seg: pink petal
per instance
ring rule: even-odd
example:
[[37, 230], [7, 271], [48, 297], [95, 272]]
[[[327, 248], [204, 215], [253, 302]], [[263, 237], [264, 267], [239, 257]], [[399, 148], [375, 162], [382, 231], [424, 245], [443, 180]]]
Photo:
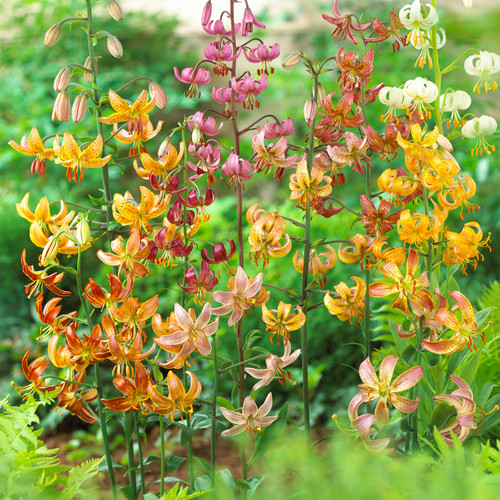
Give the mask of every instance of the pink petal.
[[417, 366], [408, 370], [397, 377], [391, 386], [391, 392], [400, 392], [408, 389], [412, 387], [423, 377], [424, 373], [422, 366]]
[[359, 370], [360, 377], [367, 386], [371, 388], [377, 388], [379, 381], [377, 376], [370, 361], [368, 356], [361, 364]]
[[385, 358], [382, 362], [379, 371], [379, 377], [381, 384], [385, 387], [389, 387], [391, 381], [395, 366], [398, 360], [399, 359], [395, 356], [390, 355]]

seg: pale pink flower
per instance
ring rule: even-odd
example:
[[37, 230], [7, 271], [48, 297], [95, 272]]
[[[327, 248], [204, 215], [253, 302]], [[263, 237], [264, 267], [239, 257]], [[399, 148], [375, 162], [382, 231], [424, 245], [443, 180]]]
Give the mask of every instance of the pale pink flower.
[[196, 126], [197, 126], [200, 133], [201, 133], [202, 139], [204, 135], [209, 136], [214, 136], [218, 134], [222, 127], [223, 123], [220, 124], [218, 128], [216, 128], [216, 122], [214, 118], [210, 117], [204, 118], [204, 112], [198, 111], [193, 115], [189, 116], [187, 123], [189, 129], [192, 133]]
[[261, 433], [263, 427], [268, 426], [277, 420], [278, 416], [267, 416], [271, 409], [272, 405], [272, 395], [270, 392], [259, 409], [254, 400], [249, 396], [245, 398], [242, 409], [242, 413], [232, 411], [222, 407], [220, 409], [226, 419], [230, 422], [236, 425], [230, 429], [223, 431], [221, 436], [234, 436], [246, 430], [248, 436], [249, 430], [254, 437], [256, 431]]
[[267, 74], [263, 73], [261, 80], [255, 80], [250, 76], [245, 76], [238, 81], [234, 76], [231, 80], [231, 86], [235, 92], [245, 96], [246, 99], [243, 104], [246, 109], [253, 109], [254, 105], [258, 108], [260, 104], [256, 99], [257, 96], [267, 88], [268, 82]]
[[287, 140], [282, 135], [276, 144], [271, 143], [267, 146], [264, 144], [265, 132], [266, 131], [262, 130], [252, 137], [252, 143], [255, 153], [255, 167], [257, 172], [266, 171], [273, 167], [284, 168], [290, 168], [297, 162], [297, 153], [292, 157], [286, 157], [286, 151], [288, 147]]
[[351, 132], [347, 131], [343, 133], [347, 143], [347, 148], [344, 146], [327, 146], [327, 152], [332, 161], [338, 166], [343, 166], [347, 165], [353, 168], [357, 172], [364, 175], [365, 168], [364, 164], [369, 168], [371, 164], [371, 159], [365, 154], [369, 146], [367, 135], [362, 139]]
[[228, 74], [229, 70], [225, 63], [236, 60], [240, 54], [242, 49], [241, 46], [233, 56], [233, 48], [231, 44], [219, 42], [217, 43], [211, 43], [204, 48], [204, 55], [206, 59], [215, 63], [216, 63], [213, 72], [218, 76], [224, 76]]
[[259, 273], [253, 280], [249, 278], [241, 266], [239, 266], [234, 279], [234, 284], [228, 283], [228, 292], [220, 291], [214, 291], [213, 296], [214, 300], [223, 304], [223, 305], [212, 310], [212, 313], [218, 316], [232, 313], [228, 321], [228, 326], [232, 326], [240, 320], [246, 310], [253, 306], [253, 300], [259, 293], [262, 285], [263, 273]]
[[[287, 380], [291, 380], [291, 375], [290, 371], [284, 371], [283, 368], [293, 363], [298, 358], [301, 353], [301, 349], [297, 349], [291, 355], [291, 343], [287, 342], [284, 346], [284, 354], [281, 358], [273, 354], [266, 358], [266, 369], [245, 368], [246, 372], [253, 377], [261, 380], [254, 385], [252, 389], [254, 391], [271, 383], [275, 376], [278, 375], [278, 381], [282, 386]], [[296, 382], [291, 381], [293, 385]]]
[[250, 180], [254, 173], [255, 173], [253, 168], [249, 161], [239, 158], [235, 152], [231, 152], [228, 159], [222, 166], [221, 169], [221, 173], [227, 177], [226, 182], [232, 183], [237, 182], [239, 183]]
[[[232, 34], [231, 29], [227, 30], [225, 28], [222, 20], [217, 20], [213, 21], [209, 21], [206, 25], [203, 25], [203, 28], [206, 33], [217, 36], [217, 42], [224, 36], [228, 36]], [[235, 25], [235, 34], [239, 32], [241, 26], [240, 22]]]
[[253, 26], [263, 29], [267, 27], [258, 21], [253, 14], [250, 8], [247, 6], [245, 9], [243, 19], [241, 24], [242, 26], [242, 36], [247, 36], [248, 34], [253, 32]]
[[291, 118], [287, 118], [281, 122], [275, 122], [270, 124], [266, 121], [263, 127], [264, 133], [264, 138], [267, 140], [273, 140], [279, 137], [292, 135], [294, 133], [295, 129], [293, 122]]
[[388, 402], [400, 411], [406, 413], [412, 413], [417, 407], [419, 397], [414, 401], [403, 397], [396, 393], [407, 390], [414, 386], [423, 376], [424, 372], [422, 366], [416, 366], [408, 370], [400, 375], [391, 383], [392, 378], [395, 366], [398, 360], [396, 356], [388, 355], [382, 362], [379, 371], [380, 379], [376, 374], [368, 356], [360, 365], [359, 374], [364, 383], [360, 385], [363, 401], [371, 404], [372, 400], [380, 398], [376, 406], [374, 414], [377, 421], [383, 424], [387, 424], [389, 420], [389, 415]]
[[189, 83], [190, 85], [189, 89], [185, 93], [185, 97], [191, 97], [202, 96], [198, 89], [198, 86], [203, 86], [207, 85], [210, 81], [211, 77], [209, 71], [203, 68], [199, 68], [195, 69], [190, 67], [183, 69], [180, 75], [179, 74], [177, 67], [174, 67], [174, 71], [176, 78], [180, 81], [184, 83]]
[[451, 375], [450, 379], [460, 387], [449, 395], [437, 395], [433, 397], [433, 400], [453, 406], [456, 410], [456, 414], [449, 424], [439, 430], [439, 432], [448, 445], [453, 445], [452, 433], [458, 437], [461, 441], [465, 440], [470, 430], [478, 428], [474, 421], [474, 417], [476, 405], [474, 401], [472, 392], [468, 384], [460, 377]]
[[[225, 108], [222, 113], [230, 117], [231, 111], [230, 106], [232, 95], [236, 93], [230, 88], [221, 88], [217, 89], [213, 86], [212, 93], [212, 97], [215, 102], [222, 104], [226, 104]], [[235, 103], [239, 103], [243, 102], [247, 97], [243, 94], [235, 95]]]
[[257, 74], [266, 73], [264, 74], [274, 73], [274, 68], [270, 67], [270, 62], [280, 56], [280, 48], [279, 44], [274, 44], [268, 48], [265, 44], [259, 44], [257, 47], [244, 52], [245, 57], [249, 62], [256, 63], [261, 63], [261, 69], [257, 69]]

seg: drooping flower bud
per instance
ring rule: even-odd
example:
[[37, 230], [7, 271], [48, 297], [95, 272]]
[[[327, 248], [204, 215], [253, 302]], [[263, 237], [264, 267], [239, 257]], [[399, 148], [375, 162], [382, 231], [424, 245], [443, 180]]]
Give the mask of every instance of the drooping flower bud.
[[163, 88], [156, 82], [152, 81], [149, 85], [149, 91], [151, 98], [155, 99], [156, 106], [160, 109], [165, 109], [167, 106], [167, 97], [165, 92]]
[[107, 40], [107, 44], [108, 50], [113, 57], [117, 58], [121, 58], [123, 54], [123, 48], [118, 38], [112, 35], [109, 35]]
[[50, 47], [56, 44], [60, 37], [62, 30], [60, 24], [55, 24], [49, 28], [45, 34], [44, 39], [44, 44], [48, 47]]
[[202, 140], [202, 134], [200, 130], [199, 125], [196, 123], [194, 126], [192, 133], [192, 137], [191, 141], [194, 145], [198, 145]]
[[44, 267], [50, 264], [56, 260], [57, 255], [59, 247], [59, 238], [57, 235], [53, 235], [48, 238], [48, 240], [46, 244], [39, 259], [41, 267]]
[[304, 117], [306, 121], [307, 124], [309, 125], [315, 117], [317, 112], [317, 105], [316, 101], [312, 98], [309, 98], [306, 102], [304, 106]]
[[57, 75], [54, 81], [54, 85], [53, 86], [55, 91], [59, 93], [63, 91], [67, 88], [70, 81], [71, 73], [69, 67], [64, 67], [66, 68], [61, 69]]
[[76, 98], [73, 104], [72, 109], [72, 120], [76, 123], [80, 123], [83, 119], [87, 111], [87, 100], [84, 92], [81, 92]]
[[108, 10], [110, 14], [116, 21], [120, 21], [124, 19], [123, 11], [122, 10], [120, 6], [116, 1], [117, 0], [108, 0]]
[[325, 98], [326, 96], [326, 92], [322, 84], [320, 83], [318, 83], [318, 87], [317, 100], [318, 104], [322, 105], [321, 104]]
[[52, 115], [52, 121], [58, 120], [59, 121], [68, 121], [70, 114], [70, 101], [68, 93], [65, 91], [59, 93], [54, 103]]
[[293, 68], [297, 66], [302, 60], [302, 55], [300, 54], [293, 54], [289, 56], [283, 61], [282, 66], [285, 70]]
[[201, 22], [202, 26], [206, 26], [210, 21], [212, 13], [212, 5], [211, 0], [208, 0], [204, 7], [202, 11]]
[[[90, 70], [95, 70], [97, 73], [97, 60], [94, 61], [94, 66], [93, 68], [90, 59], [90, 57], [87, 57], [84, 64], [84, 67]], [[84, 72], [84, 78], [89, 84], [92, 80], [92, 74], [87, 72]]]
[[172, 139], [171, 141], [171, 137], [167, 137], [160, 145], [159, 149], [158, 150], [158, 157], [161, 158], [164, 156], [169, 153], [171, 145]]

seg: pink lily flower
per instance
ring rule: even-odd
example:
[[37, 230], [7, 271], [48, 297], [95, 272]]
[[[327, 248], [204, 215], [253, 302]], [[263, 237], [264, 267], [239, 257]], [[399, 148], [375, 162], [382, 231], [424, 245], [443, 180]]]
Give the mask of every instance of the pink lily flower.
[[189, 89], [185, 92], [185, 96], [191, 98], [196, 96], [197, 94], [200, 98], [201, 94], [198, 90], [198, 85], [203, 86], [207, 85], [210, 81], [211, 77], [209, 71], [203, 68], [198, 68], [195, 72], [194, 68], [189, 67], [182, 70], [181, 74], [180, 76], [177, 67], [174, 67], [174, 71], [176, 78], [180, 81], [184, 83], [189, 83], [190, 85]]
[[[232, 29], [226, 30], [222, 21], [223, 20], [217, 20], [213, 21], [209, 21], [206, 25], [203, 25], [203, 28], [206, 33], [217, 36], [217, 42], [224, 36], [228, 36], [232, 34]], [[240, 22], [235, 25], [235, 34], [239, 32], [241, 26]]]
[[224, 124], [222, 122], [218, 128], [216, 128], [216, 120], [212, 117], [204, 118], [204, 112], [199, 111], [194, 114], [188, 117], [188, 128], [192, 133], [196, 126], [197, 126], [203, 140], [203, 135], [214, 136], [218, 134]]
[[259, 44], [257, 47], [244, 52], [245, 57], [249, 62], [254, 63], [261, 63], [261, 69], [257, 69], [257, 74], [266, 73], [264, 74], [274, 73], [274, 68], [270, 67], [270, 62], [280, 56], [280, 48], [279, 44], [274, 44], [268, 48], [265, 44]]
[[255, 168], [257, 172], [266, 171], [266, 174], [271, 167], [284, 168], [290, 168], [297, 162], [297, 153], [292, 157], [286, 157], [286, 151], [288, 147], [287, 140], [282, 135], [276, 144], [271, 143], [266, 147], [264, 141], [265, 131], [262, 130], [252, 137], [252, 143], [255, 153]]
[[215, 291], [213, 294], [214, 300], [223, 304], [223, 305], [212, 310], [213, 314], [218, 315], [223, 315], [232, 313], [228, 321], [228, 326], [232, 326], [240, 320], [246, 310], [250, 309], [254, 305], [254, 300], [260, 292], [262, 285], [263, 273], [259, 273], [253, 280], [249, 278], [241, 266], [239, 266], [235, 277], [231, 285], [231, 279], [228, 283], [228, 291]]
[[291, 118], [287, 118], [281, 122], [275, 122], [270, 124], [266, 121], [263, 127], [264, 133], [264, 138], [267, 140], [273, 140], [279, 137], [292, 135], [294, 133], [295, 129], [293, 122]]
[[203, 249], [201, 252], [202, 259], [207, 262], [211, 264], [217, 264], [228, 261], [236, 252], [236, 246], [233, 240], [228, 241], [230, 249], [229, 255], [227, 252], [222, 242], [216, 243], [213, 248], [213, 258], [209, 257], [208, 254], [207, 249]]
[[[230, 88], [225, 88], [225, 87], [217, 89], [213, 86], [212, 93], [212, 97], [215, 102], [222, 104], [226, 104], [225, 108], [222, 113], [230, 117], [231, 113], [230, 105], [233, 94], [235, 94], [234, 90]], [[247, 97], [243, 94], [239, 94], [235, 96], [235, 103], [239, 103], [243, 102]]]
[[330, 158], [337, 166], [345, 166], [347, 165], [360, 174], [364, 174], [366, 168], [362, 165], [362, 161], [369, 169], [371, 165], [371, 159], [365, 154], [369, 146], [367, 137], [366, 136], [362, 139], [358, 137], [352, 132], [347, 131], [343, 133], [347, 143], [347, 148], [344, 146], [327, 146], [327, 151]]
[[221, 436], [233, 436], [241, 433], [246, 430], [248, 436], [249, 430], [255, 438], [255, 431], [262, 433], [262, 428], [271, 424], [277, 420], [278, 416], [267, 416], [272, 406], [272, 393], [269, 393], [261, 407], [259, 409], [254, 400], [249, 396], [245, 398], [241, 413], [233, 411], [220, 407], [221, 412], [228, 421], [236, 425], [230, 429], [223, 431]]
[[216, 182], [214, 174], [218, 169], [221, 159], [221, 152], [219, 147], [204, 143], [198, 146], [192, 145], [188, 146], [189, 155], [197, 161], [196, 163], [188, 160], [187, 164], [189, 169], [197, 173], [189, 179], [191, 180], [195, 180], [207, 173], [207, 181], [210, 186]]
[[407, 390], [414, 386], [423, 377], [424, 373], [422, 366], [416, 366], [399, 375], [391, 384], [391, 380], [398, 357], [389, 355], [382, 362], [379, 370], [380, 378], [378, 378], [368, 357], [363, 361], [359, 370], [360, 376], [364, 383], [359, 385], [361, 392], [363, 402], [368, 402], [370, 405], [372, 400], [380, 398], [376, 406], [374, 414], [375, 420], [386, 425], [389, 421], [389, 415], [388, 402], [402, 412], [407, 413], [413, 412], [417, 407], [419, 399], [414, 400], [410, 400], [401, 396], [397, 393]]
[[255, 80], [250, 76], [246, 76], [237, 81], [234, 76], [231, 80], [231, 86], [234, 91], [247, 97], [243, 104], [246, 109], [253, 109], [254, 105], [259, 109], [260, 103], [256, 99], [257, 96], [267, 88], [268, 82], [267, 74], [263, 73], [261, 80]]
[[228, 179], [224, 179], [226, 182], [231, 183], [235, 182], [239, 183], [250, 180], [255, 172], [251, 165], [249, 161], [239, 158], [235, 152], [231, 152], [228, 159], [222, 166], [221, 171], [222, 174], [228, 177]]
[[242, 49], [241, 46], [233, 56], [233, 47], [229, 44], [225, 44], [221, 42], [211, 43], [204, 48], [204, 55], [206, 59], [215, 63], [213, 70], [214, 74], [218, 76], [224, 76], [228, 74], [229, 70], [225, 63], [236, 60], [240, 54]]
[[474, 417], [476, 405], [473, 399], [473, 395], [469, 386], [464, 380], [457, 376], [451, 375], [450, 378], [459, 388], [448, 395], [443, 394], [434, 396], [433, 400], [452, 406], [456, 409], [456, 414], [451, 423], [440, 429], [439, 432], [448, 445], [453, 445], [452, 433], [458, 437], [461, 441], [465, 440], [471, 429], [478, 428], [474, 421]]
[[197, 297], [201, 296], [204, 297], [206, 293], [210, 291], [218, 284], [218, 280], [206, 261], [202, 260], [199, 276], [193, 267], [186, 270], [184, 277], [187, 286], [183, 286], [178, 282], [179, 287], [186, 291], [187, 293], [195, 295]]
[[245, 370], [251, 377], [262, 379], [254, 385], [252, 389], [254, 391], [270, 384], [276, 375], [278, 375], [278, 382], [282, 385], [289, 379], [294, 386], [295, 382], [291, 380], [291, 375], [290, 371], [284, 371], [283, 368], [291, 364], [298, 358], [301, 353], [301, 349], [297, 349], [291, 355], [291, 342], [284, 343], [284, 353], [282, 357], [279, 357], [273, 354], [266, 358], [266, 369], [245, 368]]
[[242, 36], [247, 36], [248, 34], [253, 32], [253, 27], [255, 26], [262, 29], [266, 29], [266, 26], [258, 21], [255, 17], [250, 9], [247, 3], [247, 7], [245, 9], [241, 25], [242, 25], [242, 33], [241, 31]]

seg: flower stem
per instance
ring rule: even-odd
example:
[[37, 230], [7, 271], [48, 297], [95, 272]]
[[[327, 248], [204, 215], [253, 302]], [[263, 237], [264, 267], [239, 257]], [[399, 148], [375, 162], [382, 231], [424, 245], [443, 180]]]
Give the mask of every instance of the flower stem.
[[139, 460], [139, 465], [141, 480], [141, 488], [143, 497], [146, 493], [146, 488], [144, 471], [143, 458], [140, 433], [138, 422], [138, 417], [136, 412], [134, 412], [134, 424], [136, 437], [138, 446]]
[[160, 496], [163, 496], [165, 488], [165, 480], [164, 482], [165, 476], [165, 447], [164, 424], [164, 420], [163, 415], [159, 414], [160, 434], [160, 454], [161, 452], [160, 459]]
[[133, 493], [133, 498], [136, 499], [138, 491], [137, 492], [136, 476], [134, 455], [133, 446], [133, 434], [131, 430], [133, 426], [133, 422], [134, 416], [129, 412], [125, 414], [124, 428], [125, 438], [127, 446], [128, 460], [128, 468], [129, 484], [131, 489]]
[[213, 342], [214, 370], [214, 384], [213, 388], [212, 409], [211, 441], [211, 489], [215, 488], [215, 476], [216, 454], [215, 446], [216, 432], [216, 414], [217, 402], [218, 390], [219, 374], [218, 370], [217, 349], [217, 345], [216, 334], [212, 336]]

